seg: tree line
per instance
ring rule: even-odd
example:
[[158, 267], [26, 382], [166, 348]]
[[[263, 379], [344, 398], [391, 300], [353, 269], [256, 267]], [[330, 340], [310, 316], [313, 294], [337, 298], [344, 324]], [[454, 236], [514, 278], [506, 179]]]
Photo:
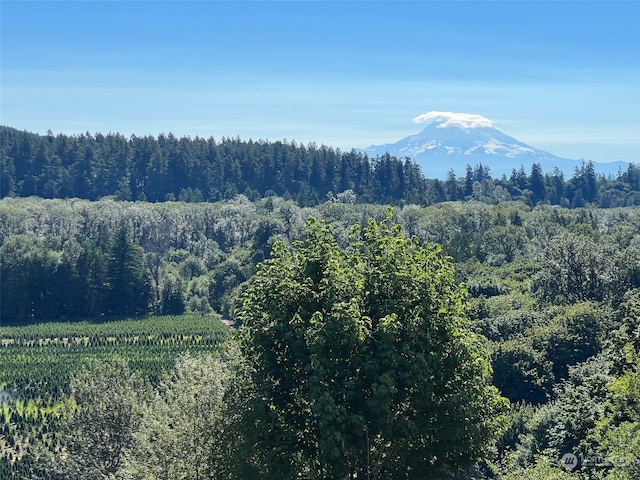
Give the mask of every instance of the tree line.
[[103, 245], [87, 240], [73, 240], [62, 243], [54, 237], [41, 240], [22, 235], [12, 237], [0, 247], [1, 276], [0, 295], [2, 299], [0, 307], [0, 318], [4, 323], [48, 320], [64, 318], [87, 318], [91, 317], [139, 315], [148, 313], [151, 297], [151, 278], [146, 267], [143, 249], [131, 240], [127, 227], [122, 224]]
[[591, 161], [577, 168], [569, 179], [560, 171], [543, 172], [539, 164], [515, 167], [509, 177], [493, 178], [489, 168], [483, 165], [469, 166], [462, 177], [451, 171], [446, 179], [426, 179], [418, 165], [407, 158], [401, 159], [388, 155], [371, 158], [354, 150], [347, 152], [314, 143], [305, 145], [290, 141], [279, 141], [177, 137], [172, 134], [126, 138], [119, 134], [37, 135], [7, 127], [0, 127], [0, 196], [97, 199], [111, 196], [121, 200], [142, 200], [157, 202], [177, 200], [191, 202], [228, 200], [241, 193], [253, 200], [274, 194], [294, 201], [301, 206], [316, 205], [336, 196], [353, 196], [360, 203], [407, 204], [428, 205], [445, 201], [474, 200], [489, 203], [518, 200], [533, 206], [544, 203], [574, 208], [590, 205], [606, 208], [640, 204], [640, 169], [632, 163], [615, 177], [597, 176]]
[[401, 199], [417, 202], [425, 193], [425, 184], [418, 166], [410, 161], [387, 156], [373, 160], [354, 151], [346, 152], [311, 143], [306, 146], [295, 142], [242, 141], [238, 138], [178, 138], [171, 134], [165, 135], [126, 138], [118, 134], [83, 134], [75, 136], [53, 135], [42, 136], [3, 127], [0, 131], [0, 162], [2, 196], [38, 196], [46, 198], [80, 198], [94, 200], [108, 196], [123, 200], [145, 200], [153, 202], [172, 200], [195, 202], [229, 199], [240, 193], [254, 200], [270, 193], [294, 199], [300, 205], [317, 204], [333, 194], [351, 190], [364, 200], [395, 204]]
[[[211, 203], [94, 201], [5, 198], [0, 201], [0, 322], [5, 323], [144, 314], [219, 313], [230, 319], [234, 316], [235, 298], [245, 282], [254, 275], [257, 264], [270, 257], [273, 244], [278, 241], [294, 242], [304, 237], [306, 218], [313, 217], [329, 220], [345, 241], [349, 224], [363, 224], [367, 218], [383, 219], [385, 207], [381, 205], [358, 204], [336, 198], [313, 207], [299, 207], [294, 201], [272, 196], [252, 202], [242, 195], [228, 201]], [[537, 298], [552, 302], [618, 302], [629, 289], [640, 287], [640, 245], [635, 233], [640, 226], [636, 209], [569, 209], [544, 205], [533, 208], [522, 203], [491, 205], [475, 202], [448, 202], [425, 207], [410, 204], [396, 210], [395, 217], [408, 233], [441, 245], [461, 268], [461, 272], [476, 272], [468, 265], [478, 262], [492, 268], [527, 261]], [[490, 297], [501, 293], [500, 288], [479, 278], [468, 285], [476, 295]]]

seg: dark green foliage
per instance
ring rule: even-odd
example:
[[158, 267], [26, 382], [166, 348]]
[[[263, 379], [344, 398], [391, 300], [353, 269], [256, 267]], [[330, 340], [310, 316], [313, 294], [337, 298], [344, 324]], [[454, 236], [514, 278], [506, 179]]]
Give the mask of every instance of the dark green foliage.
[[209, 301], [212, 308], [216, 311], [225, 313], [229, 313], [230, 306], [228, 303], [229, 296], [235, 288], [246, 280], [247, 276], [242, 264], [237, 258], [231, 258], [218, 264], [210, 274], [209, 281]]
[[556, 380], [564, 379], [568, 376], [569, 367], [583, 362], [601, 352], [603, 341], [602, 334], [607, 331], [610, 324], [608, 320], [609, 313], [600, 309], [593, 303], [583, 303], [574, 305], [549, 320], [549, 324], [545, 326], [537, 325], [531, 331], [531, 338], [535, 349], [544, 352], [546, 357], [553, 365], [553, 373]]
[[[131, 240], [128, 227], [123, 222], [115, 231], [107, 254], [105, 282], [105, 297], [104, 310], [107, 315], [118, 316], [140, 315], [148, 312], [151, 294], [150, 285], [150, 279], [146, 269], [144, 258], [144, 250]], [[166, 313], [182, 313], [176, 311]]]
[[519, 339], [504, 341], [497, 345], [493, 355], [494, 383], [498, 388], [510, 401], [515, 402], [523, 401], [534, 404], [544, 403], [550, 398], [554, 379], [552, 369], [553, 365], [545, 356], [544, 352], [534, 349], [527, 340]]
[[155, 137], [133, 137], [126, 139], [119, 134], [66, 136], [62, 135], [45, 137], [0, 126], [0, 172], [2, 176], [0, 198], [8, 195], [59, 198], [75, 197], [93, 200], [108, 196], [124, 200], [201, 202], [229, 199], [242, 192], [253, 201], [270, 191], [281, 196], [290, 196], [300, 205], [316, 205], [326, 198], [328, 193], [351, 190], [362, 200], [398, 204], [401, 200], [426, 204], [427, 183], [418, 166], [409, 160], [401, 160], [387, 155], [373, 160], [355, 151], [341, 152], [330, 147], [282, 142], [269, 142], [224, 138], [218, 142], [211, 138], [177, 138], [172, 134]]
[[[115, 354], [126, 358], [132, 370], [143, 372], [155, 385], [177, 355], [187, 349], [197, 353], [214, 348], [220, 338], [191, 326], [210, 317], [200, 315], [216, 310], [233, 320], [238, 310], [233, 298], [242, 294], [260, 262], [268, 265], [294, 242], [307, 238], [305, 223], [309, 217], [321, 218], [331, 226], [334, 243], [318, 242], [327, 248], [306, 246], [308, 252], [329, 252], [339, 265], [324, 270], [335, 273], [335, 286], [320, 288], [321, 282], [305, 284], [309, 292], [330, 292], [343, 300], [343, 291], [355, 296], [365, 271], [381, 271], [372, 263], [358, 269], [333, 250], [359, 252], [350, 238], [350, 226], [357, 223], [364, 230], [370, 217], [383, 225], [386, 213], [385, 206], [358, 203], [364, 199], [353, 191], [334, 189], [325, 203], [305, 208], [274, 193], [252, 202], [256, 192], [245, 189], [246, 194], [212, 203], [96, 201], [4, 198], [0, 202], [0, 322], [49, 323], [23, 326], [8, 334], [0, 328], [0, 385], [31, 404], [27, 413], [12, 405], [5, 419], [0, 406], [0, 445], [11, 444], [0, 455], [0, 468], [17, 475], [32, 469], [34, 445], [54, 445], [59, 427], [51, 411], [68, 392], [68, 378], [88, 359], [108, 360]], [[442, 245], [442, 251], [456, 262], [456, 284], [466, 284], [469, 327], [490, 338], [495, 384], [514, 402], [529, 401], [513, 414], [514, 426], [500, 443], [494, 478], [560, 478], [555, 456], [568, 449], [579, 455], [598, 454], [624, 456], [626, 464], [611, 470], [620, 478], [636, 478], [631, 457], [637, 454], [636, 366], [640, 345], [638, 295], [640, 284], [640, 212], [636, 207], [568, 209], [551, 205], [550, 188], [566, 203], [578, 191], [557, 173], [545, 176], [546, 198], [533, 207], [533, 180], [522, 170], [512, 178], [524, 188], [518, 193], [506, 179], [491, 186], [483, 170], [470, 168], [470, 197], [487, 202], [442, 203], [428, 207], [407, 204], [395, 210], [393, 218], [410, 237]], [[359, 349], [353, 333], [351, 310], [331, 310], [327, 305], [323, 331], [314, 330], [297, 345], [318, 350], [318, 368], [324, 368], [313, 409], [327, 421], [324, 432], [338, 432], [345, 441], [362, 441], [362, 423], [342, 423], [341, 411], [320, 394], [349, 397], [354, 404], [367, 398], [398, 399], [401, 375], [379, 377], [374, 396], [361, 396], [367, 377], [352, 374], [357, 362], [335, 372], [331, 366]], [[102, 323], [126, 292], [110, 293], [114, 279], [137, 279], [148, 288], [149, 274], [153, 293], [145, 300], [151, 312], [197, 312], [195, 316], [170, 328], [158, 318]], [[232, 467], [231, 478], [258, 478], [266, 460], [228, 431], [225, 442], [238, 450], [232, 455], [249, 461]], [[400, 282], [417, 275], [399, 275], [405, 256], [392, 254], [384, 288], [377, 288], [376, 300], [390, 294], [394, 304], [405, 305], [402, 295], [414, 288]], [[618, 190], [628, 197], [638, 172], [632, 165], [615, 185], [596, 178], [598, 205], [605, 191], [612, 202]], [[309, 446], [316, 458], [333, 458], [331, 434]], [[178, 149], [160, 162], [177, 161], [188, 142], [165, 137], [162, 148]], [[252, 410], [247, 389], [238, 384], [239, 395], [227, 399], [241, 411]], [[66, 136], [67, 150], [56, 153], [62, 165], [66, 154], [83, 161], [82, 149]], [[486, 478], [492, 463], [461, 473], [456, 478]], [[381, 344], [373, 342], [377, 361], [360, 362], [376, 371], [384, 365]], [[172, 171], [188, 195], [188, 164]], [[53, 321], [65, 318], [93, 318], [76, 329]], [[503, 192], [529, 200], [491, 205]], [[202, 191], [209, 201], [237, 189], [230, 183], [221, 192]], [[43, 161], [42, 151], [25, 145], [24, 151], [37, 163]], [[468, 196], [464, 179], [455, 179], [458, 198]], [[46, 187], [52, 192], [71, 191], [69, 181]], [[100, 182], [122, 188], [122, 183], [103, 172]], [[402, 344], [413, 345], [402, 325], [397, 333]], [[300, 466], [309, 449], [296, 457], [281, 456]], [[291, 336], [281, 340], [280, 356], [288, 352]], [[247, 427], [231, 412], [237, 433]], [[322, 182], [338, 182], [336, 172], [324, 176]], [[284, 246], [275, 257], [270, 248], [279, 241]], [[229, 459], [224, 448], [216, 453], [219, 462]], [[97, 168], [103, 160], [93, 156], [86, 159]], [[591, 175], [585, 165], [582, 193]], [[346, 168], [356, 172], [357, 153]], [[386, 306], [380, 300], [376, 306], [383, 318]], [[134, 313], [139, 297], [128, 297]], [[300, 389], [311, 388], [301, 373]], [[597, 476], [590, 469], [572, 475]], [[384, 160], [380, 172], [393, 172]], [[289, 304], [273, 302], [279, 312]], [[399, 183], [390, 185], [388, 192], [397, 191]], [[40, 185], [40, 179], [32, 177], [30, 185]], [[306, 309], [316, 310], [319, 299]], [[380, 422], [387, 417], [376, 409]], [[390, 479], [398, 472], [389, 467]], [[427, 194], [437, 191], [432, 183]]]
[[0, 307], [0, 323], [31, 322], [64, 318], [80, 318], [92, 316], [140, 315], [148, 313], [151, 296], [150, 281], [145, 262], [144, 251], [130, 239], [127, 227], [123, 223], [108, 239], [109, 245], [104, 250], [95, 242], [85, 239], [80, 243], [72, 237], [64, 242], [58, 237], [29, 237], [18, 235], [9, 237], [0, 248], [0, 293], [2, 300]]
[[161, 294], [161, 313], [164, 315], [177, 315], [185, 313], [184, 285], [181, 277], [176, 277], [170, 274], [166, 274], [164, 278]]
[[[68, 242], [63, 245], [55, 238], [41, 239], [18, 235], [10, 238], [0, 247], [0, 295], [2, 299], [0, 310], [0, 318], [3, 322], [28, 321], [38, 321], [58, 318], [62, 316], [85, 316], [93, 314], [99, 300], [95, 298], [100, 288], [100, 254], [86, 244], [82, 246], [74, 242]], [[96, 283], [92, 282], [93, 278], [99, 279]]]
[[44, 136], [23, 132], [7, 127], [0, 127], [0, 196], [38, 196], [46, 198], [81, 198], [93, 200], [109, 196], [122, 200], [201, 202], [228, 199], [244, 193], [252, 202], [270, 193], [292, 199], [300, 206], [317, 205], [329, 196], [351, 190], [359, 201], [392, 204], [414, 203], [423, 205], [447, 201], [475, 200], [493, 204], [511, 200], [520, 200], [532, 206], [542, 203], [580, 208], [587, 205], [614, 207], [640, 204], [639, 168], [632, 164], [615, 179], [598, 178], [592, 162], [584, 163], [567, 182], [558, 170], [544, 174], [538, 164], [532, 164], [529, 176], [523, 167], [514, 170], [509, 178], [493, 179], [488, 168], [482, 165], [468, 166], [465, 177], [457, 178], [452, 171], [445, 181], [425, 179], [418, 165], [407, 159], [398, 159], [387, 154], [373, 159], [355, 151], [345, 152], [312, 143], [306, 146], [292, 142], [243, 141], [237, 138], [176, 138], [173, 134], [125, 139], [121, 134], [94, 134]]

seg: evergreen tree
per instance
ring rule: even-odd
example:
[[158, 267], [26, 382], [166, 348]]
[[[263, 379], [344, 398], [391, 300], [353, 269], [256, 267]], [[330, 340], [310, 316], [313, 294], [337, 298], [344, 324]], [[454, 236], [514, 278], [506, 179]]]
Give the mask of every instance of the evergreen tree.
[[110, 315], [138, 315], [147, 313], [151, 296], [151, 282], [145, 266], [144, 250], [130, 239], [129, 228], [122, 222], [117, 228], [113, 235], [107, 257], [106, 274], [106, 299], [104, 307], [106, 313]]
[[543, 200], [544, 200], [546, 193], [545, 181], [540, 164], [535, 163], [532, 165], [531, 172], [530, 184], [531, 188], [531, 199], [534, 206]]

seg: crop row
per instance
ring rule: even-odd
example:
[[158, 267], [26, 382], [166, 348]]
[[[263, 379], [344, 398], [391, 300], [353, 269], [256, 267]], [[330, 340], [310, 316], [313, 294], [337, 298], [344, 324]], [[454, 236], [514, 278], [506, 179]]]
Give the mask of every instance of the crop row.
[[215, 351], [228, 333], [228, 328], [216, 318], [197, 315], [171, 317], [150, 317], [139, 320], [130, 320], [95, 323], [82, 322], [58, 324], [42, 324], [17, 327], [0, 327], [0, 385], [14, 397], [27, 400], [40, 398], [54, 400], [66, 393], [70, 376], [84, 365], [117, 357], [125, 359], [133, 369], [154, 383], [158, 381], [164, 371], [171, 367], [179, 354], [188, 351], [195, 353], [205, 351]]

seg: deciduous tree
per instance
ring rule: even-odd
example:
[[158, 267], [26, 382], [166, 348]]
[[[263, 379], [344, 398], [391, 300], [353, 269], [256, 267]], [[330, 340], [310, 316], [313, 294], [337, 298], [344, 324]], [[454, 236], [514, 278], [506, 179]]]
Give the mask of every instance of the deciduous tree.
[[111, 479], [120, 478], [126, 457], [133, 446], [134, 434], [139, 428], [142, 417], [142, 410], [146, 389], [143, 382], [135, 375], [131, 373], [126, 363], [122, 360], [114, 360], [86, 368], [72, 379], [70, 408], [63, 422], [61, 434], [63, 438], [64, 450], [42, 458], [43, 463], [50, 462], [47, 469], [48, 479]]
[[367, 478], [371, 479], [446, 478], [484, 456], [501, 424], [501, 413], [506, 403], [490, 383], [491, 371], [484, 342], [467, 328], [464, 290], [455, 283], [452, 263], [436, 247], [406, 236], [388, 217], [381, 224], [371, 220], [363, 232], [355, 227], [347, 250], [341, 250], [329, 226], [310, 219], [307, 238], [290, 249], [279, 243], [272, 258], [261, 265], [244, 298], [240, 319], [243, 323], [240, 348], [252, 364], [255, 392], [251, 438], [262, 452], [263, 472], [268, 478], [293, 478], [299, 475], [319, 479]]

